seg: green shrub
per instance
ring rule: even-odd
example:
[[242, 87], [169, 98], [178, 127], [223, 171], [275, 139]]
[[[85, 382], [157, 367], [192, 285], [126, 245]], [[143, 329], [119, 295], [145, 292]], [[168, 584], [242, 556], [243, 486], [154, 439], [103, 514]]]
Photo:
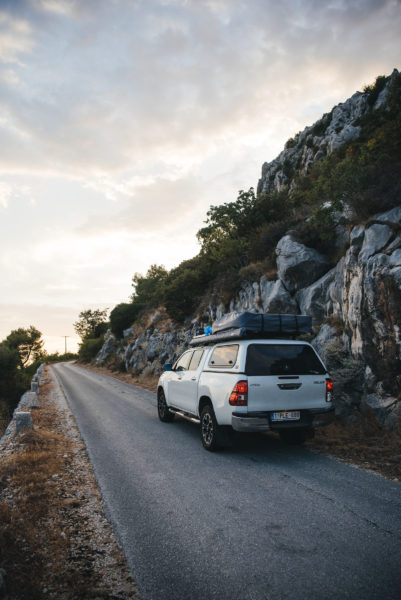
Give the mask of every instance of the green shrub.
[[124, 330], [130, 327], [134, 322], [139, 314], [140, 308], [137, 304], [133, 303], [120, 303], [111, 311], [110, 316], [110, 324], [112, 332], [117, 338], [121, 338]]
[[322, 118], [313, 126], [312, 131], [313, 136], [319, 136], [317, 137], [323, 136], [326, 130], [329, 126], [332, 120], [332, 115], [333, 111], [329, 113], [324, 114]]
[[373, 107], [380, 93], [385, 87], [387, 78], [384, 76], [378, 76], [374, 84], [366, 86], [363, 91], [368, 94], [367, 101], [370, 106]]
[[78, 356], [80, 361], [84, 363], [88, 363], [92, 361], [96, 356], [101, 349], [104, 341], [103, 337], [99, 337], [97, 338], [87, 338], [83, 340], [79, 346]]
[[285, 144], [285, 149], [289, 149], [295, 147], [297, 145], [297, 141], [293, 138], [289, 138]]
[[137, 304], [138, 307], [147, 308], [156, 308], [162, 304], [164, 296], [164, 291], [165, 283], [167, 279], [168, 273], [164, 266], [153, 264], [148, 270], [145, 277], [138, 273], [134, 275], [132, 282], [135, 291], [132, 296], [133, 302]]

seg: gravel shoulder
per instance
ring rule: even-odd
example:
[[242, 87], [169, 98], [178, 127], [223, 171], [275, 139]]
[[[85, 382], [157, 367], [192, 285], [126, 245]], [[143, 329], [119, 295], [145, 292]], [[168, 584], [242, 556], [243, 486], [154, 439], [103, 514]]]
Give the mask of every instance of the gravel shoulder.
[[40, 389], [38, 408], [31, 410], [34, 430], [10, 434], [2, 447], [0, 474], [0, 518], [2, 525], [0, 536], [0, 565], [9, 596], [1, 595], [9, 600], [40, 599], [74, 600], [78, 598], [86, 600], [139, 600], [139, 595], [121, 548], [105, 515], [102, 499], [87, 453], [74, 419], [58, 382], [47, 366]]

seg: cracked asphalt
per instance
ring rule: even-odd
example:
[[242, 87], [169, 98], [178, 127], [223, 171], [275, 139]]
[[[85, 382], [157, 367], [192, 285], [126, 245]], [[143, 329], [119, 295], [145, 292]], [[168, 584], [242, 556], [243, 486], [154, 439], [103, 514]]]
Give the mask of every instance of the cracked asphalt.
[[137, 582], [142, 600], [285, 600], [306, 599], [399, 600], [401, 596], [401, 485], [302, 448], [287, 446], [270, 436], [245, 436], [234, 448], [218, 453], [208, 453], [201, 447], [198, 426], [179, 419], [167, 424], [158, 421], [155, 394], [69, 363], [52, 366], [64, 390], [87, 448], [104, 500], [108, 516], [122, 544], [130, 568]]

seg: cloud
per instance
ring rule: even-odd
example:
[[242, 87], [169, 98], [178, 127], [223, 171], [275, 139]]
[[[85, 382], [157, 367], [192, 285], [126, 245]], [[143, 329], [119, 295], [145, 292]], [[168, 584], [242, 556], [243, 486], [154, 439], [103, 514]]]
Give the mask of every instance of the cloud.
[[[137, 236], [148, 232], [186, 230], [188, 220], [192, 223], [203, 217], [205, 206], [208, 197], [206, 184], [194, 176], [189, 176], [174, 180], [157, 177], [145, 184], [135, 184], [134, 180], [121, 185], [117, 184], [114, 188], [110, 181], [107, 193], [112, 198], [114, 193], [125, 196], [124, 208], [113, 212], [113, 215], [98, 216], [93, 217], [78, 229], [78, 233], [95, 234], [103, 231], [128, 232]], [[103, 188], [105, 182], [100, 184]]]
[[144, 1], [104, 0], [4, 0], [0, 4], [0, 204], [4, 232], [0, 238], [0, 260], [3, 303], [35, 299], [36, 304], [79, 307], [98, 299], [110, 306], [130, 296], [130, 278], [135, 271], [145, 272], [153, 261], [171, 267], [199, 251], [194, 234], [201, 227], [209, 205], [234, 200], [239, 189], [255, 186], [262, 163], [278, 154], [286, 140], [380, 74], [389, 74], [400, 60], [401, 3], [394, 0], [282, 0], [252, 0], [246, 3], [235, 0], [150, 0]]
[[22, 199], [27, 200], [30, 204], [34, 205], [36, 201], [29, 186], [21, 184], [11, 184], [8, 182], [0, 180], [0, 208], [7, 209], [11, 200], [14, 199]]
[[4, 182], [0, 182], [0, 207], [7, 208], [9, 202], [12, 195], [12, 187], [8, 184]]
[[32, 29], [28, 21], [21, 19], [12, 17], [0, 8], [0, 62], [7, 63], [20, 63], [20, 56], [30, 52], [34, 45]]
[[[327, 4], [311, 0], [302, 3], [290, 1], [280, 3], [255, 1], [249, 5], [236, 2], [164, 2], [151, 0], [145, 4], [104, 2], [86, 3], [82, 20], [70, 16], [81, 10], [82, 3], [48, 1], [35, 4], [36, 12], [32, 10], [29, 38], [30, 58], [25, 69], [19, 68], [15, 75], [26, 85], [24, 90], [9, 86], [2, 98], [15, 132], [0, 130], [0, 140], [11, 145], [5, 168], [18, 162], [28, 168], [66, 174], [82, 179], [95, 178], [97, 173], [134, 172], [138, 163], [153, 164], [165, 156], [174, 157], [176, 164], [190, 155], [200, 159], [243, 135], [274, 127], [274, 123], [295, 110], [301, 99], [312, 102], [325, 84], [328, 104], [341, 97], [343, 89], [353, 81], [375, 76], [367, 57], [382, 63], [399, 49], [400, 4], [392, 2], [334, 2]], [[15, 131], [24, 132], [25, 140], [22, 144]], [[366, 31], [372, 43], [366, 44]]]

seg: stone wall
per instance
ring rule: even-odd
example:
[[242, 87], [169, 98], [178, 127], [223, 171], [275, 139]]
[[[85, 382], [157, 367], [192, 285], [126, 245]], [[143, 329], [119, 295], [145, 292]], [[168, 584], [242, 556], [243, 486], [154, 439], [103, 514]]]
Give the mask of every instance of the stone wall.
[[31, 389], [23, 394], [18, 404], [13, 413], [13, 416], [6, 430], [0, 440], [0, 451], [4, 445], [7, 438], [13, 435], [20, 430], [26, 428], [31, 428], [32, 424], [32, 421], [30, 417], [30, 410], [38, 405], [37, 404], [38, 394], [37, 394], [39, 386], [43, 383], [43, 379], [42, 379], [45, 363], [42, 363], [37, 370], [31, 381]]

